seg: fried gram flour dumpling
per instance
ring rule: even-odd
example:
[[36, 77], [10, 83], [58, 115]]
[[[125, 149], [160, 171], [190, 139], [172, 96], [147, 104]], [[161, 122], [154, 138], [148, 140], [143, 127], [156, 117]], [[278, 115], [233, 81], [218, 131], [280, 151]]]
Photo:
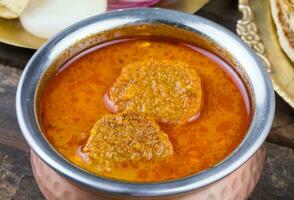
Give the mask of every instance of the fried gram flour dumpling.
[[101, 170], [111, 171], [111, 168], [117, 165], [137, 162], [142, 161], [162, 160], [172, 155], [173, 155], [173, 147], [167, 134], [163, 132], [152, 118], [148, 117], [141, 113], [127, 112], [126, 113], [112, 114], [108, 114], [99, 119], [91, 130], [91, 134], [83, 150], [84, 153], [92, 160], [99, 164]]
[[157, 60], [147, 60], [134, 62], [123, 67], [121, 73], [117, 78], [108, 93], [107, 104], [113, 112], [132, 111], [145, 113], [153, 118], [158, 122], [174, 124], [182, 124], [192, 120], [199, 115], [202, 105], [202, 95], [201, 80], [196, 70], [189, 68], [188, 64], [179, 61]]

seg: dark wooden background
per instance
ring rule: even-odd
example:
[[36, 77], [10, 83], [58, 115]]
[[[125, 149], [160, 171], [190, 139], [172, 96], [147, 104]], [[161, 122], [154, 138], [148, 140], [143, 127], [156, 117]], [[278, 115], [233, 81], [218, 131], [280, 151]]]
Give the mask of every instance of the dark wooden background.
[[[35, 182], [30, 168], [29, 149], [22, 136], [17, 123], [15, 111], [15, 94], [18, 81], [23, 69], [30, 58], [33, 54], [34, 50], [19, 48], [0, 43], [0, 200], [12, 199], [19, 200], [41, 200], [43, 197], [38, 188]], [[272, 129], [266, 143], [267, 147], [267, 157], [264, 171], [261, 179], [249, 200], [294, 200], [294, 110], [281, 99], [280, 97], [276, 95], [277, 104], [275, 117]], [[222, 25], [235, 32], [236, 21], [240, 16], [237, 8], [238, 0], [212, 0], [196, 14], [212, 20]]]

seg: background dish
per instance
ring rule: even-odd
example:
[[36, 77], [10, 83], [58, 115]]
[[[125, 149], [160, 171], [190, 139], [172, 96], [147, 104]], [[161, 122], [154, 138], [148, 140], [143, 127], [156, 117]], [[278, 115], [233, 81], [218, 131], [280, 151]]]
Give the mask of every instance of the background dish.
[[[9, 20], [0, 18], [0, 42], [1, 42], [15, 46], [33, 49], [36, 49], [40, 47], [46, 40], [35, 36], [27, 32], [22, 26], [19, 20], [17, 19]], [[163, 0], [156, 4], [155, 7], [166, 8], [177, 10], [189, 13], [193, 13], [195, 12], [208, 2], [210, 0]]]
[[238, 20], [236, 30], [241, 39], [247, 43], [259, 56], [264, 62], [270, 75], [272, 81], [274, 85], [274, 88], [279, 95], [294, 109], [294, 68], [293, 64], [290, 60], [282, 50], [279, 43], [275, 25], [274, 25], [271, 14], [270, 6], [270, 2], [267, 0], [252, 1], [248, 0], [239, 0], [239, 9], [242, 14], [242, 19]]

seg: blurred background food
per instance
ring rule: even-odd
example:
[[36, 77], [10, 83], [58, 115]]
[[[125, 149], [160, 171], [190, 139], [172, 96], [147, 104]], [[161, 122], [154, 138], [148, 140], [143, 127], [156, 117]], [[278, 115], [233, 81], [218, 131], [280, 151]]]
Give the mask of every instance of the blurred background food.
[[135, 7], [145, 7], [153, 5], [160, 0], [93, 0], [75, 0], [74, 3], [70, 0], [0, 0], [0, 17], [7, 19], [19, 18], [22, 26], [26, 31], [38, 37], [45, 39], [49, 38], [58, 32], [74, 23], [86, 18], [106, 12], [109, 9], [115, 9]]
[[47, 39], [56, 33], [70, 25], [85, 18], [111, 10], [129, 8], [136, 8], [152, 6], [163, 8], [168, 8], [190, 13], [193, 13], [205, 5], [210, 0], [78, 0], [74, 1], [66, 0], [0, 0], [0, 40], [1, 42], [15, 46], [27, 48], [36, 49], [46, 42]]
[[99, 14], [104, 13], [107, 8], [107, 0], [75, 0], [74, 3], [70, 0], [31, 0], [28, 5], [20, 16], [20, 21], [22, 25], [26, 30], [34, 35], [43, 38], [49, 38], [58, 32], [69, 26], [74, 23], [86, 18]]
[[23, 11], [25, 7], [26, 7], [29, 2], [29, 0], [0, 0], [0, 17], [6, 18], [7, 19], [11, 19], [19, 17], [19, 16]]
[[281, 47], [283, 50], [291, 60], [293, 63], [294, 59], [294, 0], [271, 0], [271, 8], [273, 19], [275, 23], [277, 31], [277, 33]]

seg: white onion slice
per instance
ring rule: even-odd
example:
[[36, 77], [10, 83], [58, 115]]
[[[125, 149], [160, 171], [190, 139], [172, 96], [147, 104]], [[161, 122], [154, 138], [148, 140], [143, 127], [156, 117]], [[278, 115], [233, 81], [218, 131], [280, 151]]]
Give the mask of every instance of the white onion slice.
[[31, 1], [24, 11], [20, 17], [21, 22], [23, 27], [29, 32], [39, 37], [44, 38], [48, 38], [72, 24], [88, 17], [105, 12], [107, 9], [107, 0], [74, 0], [76, 1], [68, 0], [31, 0]]

